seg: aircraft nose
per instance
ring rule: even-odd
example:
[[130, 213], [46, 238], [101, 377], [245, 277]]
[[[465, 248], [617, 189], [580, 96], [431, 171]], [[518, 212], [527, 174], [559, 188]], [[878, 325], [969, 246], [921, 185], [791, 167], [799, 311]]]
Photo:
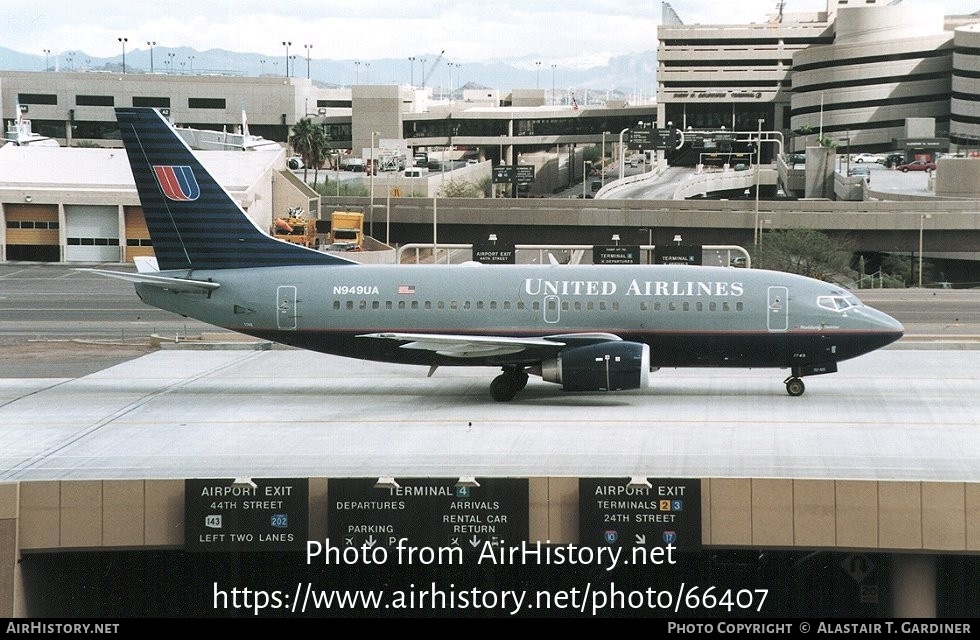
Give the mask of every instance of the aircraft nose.
[[882, 333], [893, 334], [893, 341], [897, 340], [903, 336], [905, 331], [903, 324], [891, 316], [883, 312], [876, 310], [872, 310], [872, 318], [873, 322]]

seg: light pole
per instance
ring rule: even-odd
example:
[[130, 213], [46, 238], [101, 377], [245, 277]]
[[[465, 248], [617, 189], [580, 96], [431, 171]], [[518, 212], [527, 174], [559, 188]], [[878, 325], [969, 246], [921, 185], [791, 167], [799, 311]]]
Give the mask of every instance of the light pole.
[[173, 58], [174, 58], [176, 54], [170, 51], [167, 55], [169, 59], [168, 61], [164, 61], [169, 65], [171, 73], [175, 73], [175, 70], [173, 66]]
[[48, 49], [44, 49], [43, 51], [45, 55], [45, 66], [44, 70], [47, 71], [49, 67], [49, 56], [52, 50]]
[[601, 186], [604, 186], [605, 174], [605, 136], [611, 132], [606, 131], [602, 131], [602, 144], [601, 153], [600, 170]]
[[355, 69], [355, 85], [359, 84], [359, 70], [361, 63], [360, 61], [354, 61]]
[[304, 44], [304, 49], [306, 49], [307, 74], [307, 79], [310, 79], [310, 58], [311, 50], [313, 46], [312, 44]]
[[629, 128], [623, 128], [619, 134], [619, 152], [620, 156], [619, 161], [619, 179], [622, 179], [624, 177], [625, 169], [625, 155], [623, 145], [623, 137], [625, 132], [629, 131]]
[[555, 83], [555, 76], [556, 64], [551, 64], [552, 74], [552, 84], [551, 103], [553, 107], [555, 103], [555, 90], [556, 92]]
[[122, 48], [122, 73], [125, 74], [126, 72], [126, 60], [125, 56], [126, 50], [126, 44], [128, 41], [128, 37], [119, 37], [118, 40], [121, 44]]
[[918, 262], [918, 287], [922, 289], [923, 283], [923, 238], [924, 220], [931, 219], [932, 215], [927, 213], [923, 214], [920, 214], [919, 237], [919, 245], [918, 249], [919, 253]]
[[366, 76], [365, 84], [370, 84], [370, 69], [371, 63], [369, 62], [365, 62]]
[[188, 55], [188, 62], [189, 72], [192, 76], [194, 72], [193, 67], [193, 61], [195, 57], [194, 55]]
[[536, 68], [536, 89], [540, 89], [540, 68], [542, 63], [541, 61], [537, 61], [535, 62]]
[[292, 44], [291, 41], [282, 41], [282, 44], [285, 48], [285, 60], [286, 64], [285, 73], [285, 77], [289, 78], [289, 46]]
[[755, 200], [754, 223], [754, 232], [753, 237], [754, 241], [754, 245], [758, 246], [761, 235], [759, 228], [759, 200], [760, 178], [761, 150], [761, 139], [762, 125], [765, 120], [760, 118], [758, 121], [758, 129], [756, 151], [756, 177]]
[[373, 220], [374, 198], [374, 178], [376, 171], [375, 163], [374, 159], [375, 155], [374, 150], [376, 137], [380, 135], [377, 131], [371, 131], [371, 138], [370, 163], [370, 174], [369, 178], [370, 186], [369, 225], [369, 235], [373, 236]]
[[153, 49], [156, 44], [156, 41], [147, 41], [147, 45], [149, 46], [150, 50], [150, 58], [151, 68], [150, 70], [151, 74], [154, 73], [154, 62]]
[[407, 58], [410, 62], [410, 86], [414, 88], [414, 63], [417, 57], [411, 56]]
[[291, 67], [287, 66], [288, 69], [290, 69], [289, 73], [289, 77], [292, 77], [292, 74], [295, 73], [295, 60], [299, 57], [295, 54], [292, 55], [288, 57], [293, 61]]

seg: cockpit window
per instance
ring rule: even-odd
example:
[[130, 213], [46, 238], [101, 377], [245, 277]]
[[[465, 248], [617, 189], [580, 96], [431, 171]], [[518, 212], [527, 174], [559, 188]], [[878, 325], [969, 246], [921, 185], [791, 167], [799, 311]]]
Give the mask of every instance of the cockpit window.
[[817, 304], [821, 307], [835, 311], [841, 312], [851, 308], [859, 306], [861, 304], [857, 298], [849, 294], [839, 294], [841, 295], [823, 296], [817, 297]]

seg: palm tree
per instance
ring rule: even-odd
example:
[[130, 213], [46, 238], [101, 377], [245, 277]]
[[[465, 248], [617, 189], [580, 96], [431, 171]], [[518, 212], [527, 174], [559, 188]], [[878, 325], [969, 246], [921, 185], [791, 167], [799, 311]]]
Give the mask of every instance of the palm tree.
[[316, 129], [317, 132], [314, 138], [314, 148], [311, 157], [314, 168], [314, 190], [318, 181], [318, 176], [319, 170], [325, 161], [329, 158], [332, 147], [322, 127], [317, 126]]
[[314, 153], [317, 146], [317, 139], [323, 137], [322, 128], [314, 123], [310, 118], [301, 118], [293, 127], [293, 133], [289, 138], [289, 142], [295, 153], [302, 158], [304, 165], [304, 182], [307, 182], [307, 171], [311, 164], [315, 162]]

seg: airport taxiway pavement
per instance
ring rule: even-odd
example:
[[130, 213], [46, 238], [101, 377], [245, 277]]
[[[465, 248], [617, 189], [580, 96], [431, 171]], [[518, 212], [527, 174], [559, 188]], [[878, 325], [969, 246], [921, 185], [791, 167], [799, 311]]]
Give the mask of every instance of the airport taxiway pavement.
[[980, 361], [975, 350], [936, 345], [926, 349], [887, 348], [840, 364], [839, 373], [806, 378], [807, 394], [798, 398], [787, 396], [782, 381], [787, 372], [769, 369], [663, 369], [651, 375], [650, 388], [629, 392], [572, 394], [534, 377], [514, 402], [495, 403], [487, 388], [496, 371], [484, 368], [441, 368], [429, 379], [424, 368], [358, 361], [291, 349], [159, 350], [80, 377], [0, 379], [0, 481], [82, 479], [269, 477], [453, 477], [599, 476], [809, 478], [960, 481], [980, 481]]

